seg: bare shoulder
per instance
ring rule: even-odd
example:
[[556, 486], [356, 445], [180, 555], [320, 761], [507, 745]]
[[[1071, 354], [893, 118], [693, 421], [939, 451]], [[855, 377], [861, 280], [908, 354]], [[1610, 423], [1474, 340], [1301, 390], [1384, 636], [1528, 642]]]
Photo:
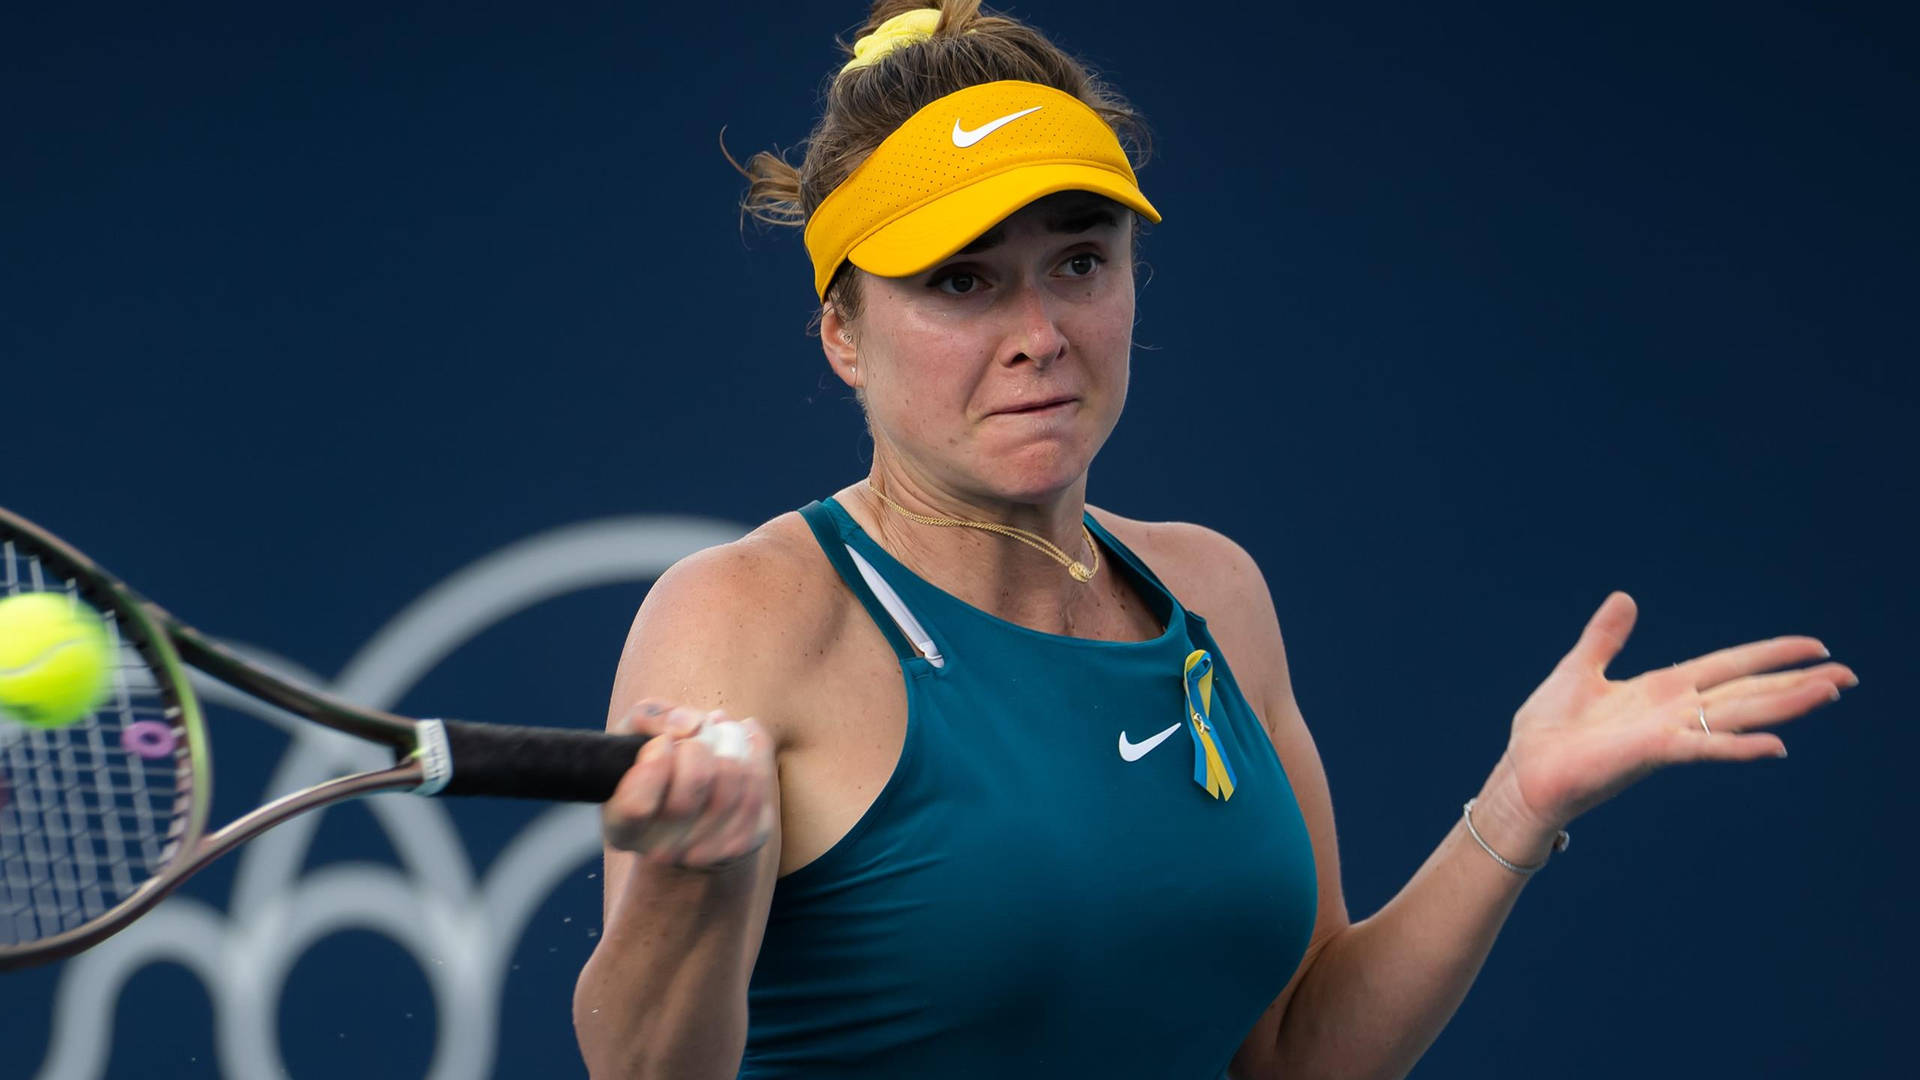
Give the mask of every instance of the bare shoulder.
[[[736, 645], [776, 646], [806, 643], [839, 605], [831, 569], [798, 513], [788, 513], [769, 521], [735, 541], [703, 549], [676, 562], [656, 582], [640, 608], [635, 626], [651, 631], [662, 622], [699, 640], [723, 640]], [[777, 649], [767, 655], [741, 656], [756, 666], [783, 661], [789, 650]]]
[[796, 683], [814, 669], [839, 638], [850, 599], [799, 513], [779, 515], [736, 541], [701, 550], [676, 562], [653, 585], [636, 615], [623, 650], [610, 707], [610, 721], [635, 702], [648, 697], [760, 718], [779, 742]]
[[1210, 621], [1232, 617], [1237, 610], [1250, 605], [1272, 611], [1271, 599], [1260, 567], [1244, 547], [1218, 531], [1202, 525], [1181, 521], [1149, 522], [1130, 519], [1098, 507], [1087, 506], [1096, 519], [1144, 561], [1189, 610], [1198, 612]]

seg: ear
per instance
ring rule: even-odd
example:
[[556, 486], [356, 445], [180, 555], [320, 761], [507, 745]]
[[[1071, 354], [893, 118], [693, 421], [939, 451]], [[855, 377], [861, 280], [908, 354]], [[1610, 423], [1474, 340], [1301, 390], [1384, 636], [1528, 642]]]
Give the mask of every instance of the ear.
[[858, 349], [852, 328], [835, 306], [830, 303], [823, 307], [820, 323], [822, 348], [831, 368], [849, 386], [857, 389], [863, 384], [858, 368]]

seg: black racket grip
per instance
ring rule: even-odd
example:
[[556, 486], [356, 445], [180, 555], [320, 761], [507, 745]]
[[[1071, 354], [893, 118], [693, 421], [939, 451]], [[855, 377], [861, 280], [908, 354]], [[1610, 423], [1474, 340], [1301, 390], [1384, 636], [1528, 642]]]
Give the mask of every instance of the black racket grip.
[[512, 797], [553, 801], [597, 803], [607, 801], [648, 737], [635, 735], [613, 735], [589, 730], [499, 725], [448, 720], [444, 722], [452, 768], [450, 779], [440, 795]]

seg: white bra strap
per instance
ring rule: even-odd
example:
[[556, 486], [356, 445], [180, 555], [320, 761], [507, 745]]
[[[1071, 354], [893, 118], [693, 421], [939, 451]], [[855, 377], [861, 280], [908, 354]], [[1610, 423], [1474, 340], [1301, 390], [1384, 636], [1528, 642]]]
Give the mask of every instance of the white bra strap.
[[902, 630], [926, 659], [935, 667], [944, 667], [944, 658], [930, 637], [895, 591], [857, 550], [847, 544], [847, 551], [869, 587]]

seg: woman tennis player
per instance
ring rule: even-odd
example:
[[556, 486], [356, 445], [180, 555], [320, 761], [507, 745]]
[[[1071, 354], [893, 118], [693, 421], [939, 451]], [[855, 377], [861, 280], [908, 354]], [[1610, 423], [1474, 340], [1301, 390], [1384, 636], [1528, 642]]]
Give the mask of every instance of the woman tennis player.
[[[1128, 158], [1137, 122], [1122, 99], [1032, 28], [958, 0], [936, 7], [889, 0], [876, 4], [796, 168], [768, 153], [751, 160], [748, 210], [806, 230], [826, 362], [862, 402], [875, 446], [870, 474], [833, 495], [678, 564], [657, 582], [637, 616], [616, 678], [611, 727], [667, 737], [650, 740], [605, 809], [606, 929], [576, 988], [575, 1019], [595, 1077], [1085, 1077], [1181, 1080], [1403, 1077], [1461, 1002], [1526, 880], [1566, 841], [1564, 825], [1657, 768], [1682, 761], [1767, 759], [1785, 752], [1769, 729], [1834, 698], [1856, 678], [1827, 655], [1818, 640], [1793, 636], [1742, 645], [1618, 682], [1604, 674], [1636, 620], [1631, 598], [1610, 594], [1565, 657], [1514, 715], [1509, 745], [1426, 864], [1380, 912], [1353, 923], [1343, 901], [1329, 791], [1314, 744], [1292, 695], [1280, 628], [1260, 567], [1233, 541], [1200, 525], [1138, 521], [1086, 504], [1089, 468], [1120, 417], [1128, 386], [1137, 224], [1160, 221]], [[689, 738], [704, 725], [729, 725], [738, 753]]]

